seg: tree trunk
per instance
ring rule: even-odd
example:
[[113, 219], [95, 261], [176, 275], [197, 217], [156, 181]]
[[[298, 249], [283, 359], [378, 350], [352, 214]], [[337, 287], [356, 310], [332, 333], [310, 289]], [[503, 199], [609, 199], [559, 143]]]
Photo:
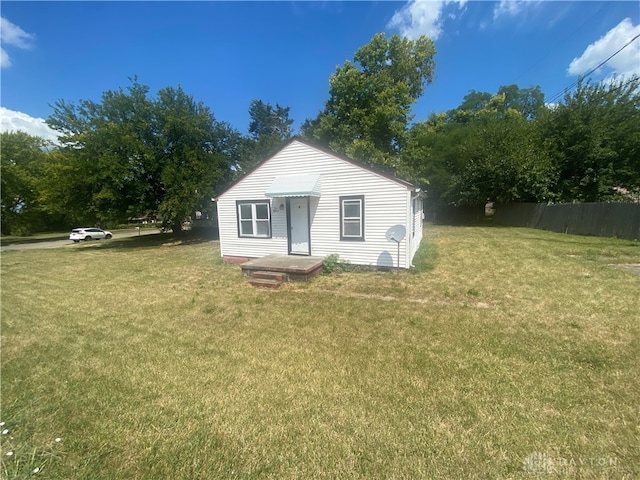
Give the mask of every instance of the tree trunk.
[[183, 232], [182, 229], [182, 221], [179, 219], [175, 219], [172, 225], [172, 229], [174, 237], [181, 237]]

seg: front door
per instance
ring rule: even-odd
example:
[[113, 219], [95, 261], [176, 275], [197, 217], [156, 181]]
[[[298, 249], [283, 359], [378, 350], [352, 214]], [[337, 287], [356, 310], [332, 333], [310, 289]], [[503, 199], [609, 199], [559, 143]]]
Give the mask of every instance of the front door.
[[309, 197], [293, 197], [288, 199], [289, 254], [310, 255], [310, 241], [309, 218]]

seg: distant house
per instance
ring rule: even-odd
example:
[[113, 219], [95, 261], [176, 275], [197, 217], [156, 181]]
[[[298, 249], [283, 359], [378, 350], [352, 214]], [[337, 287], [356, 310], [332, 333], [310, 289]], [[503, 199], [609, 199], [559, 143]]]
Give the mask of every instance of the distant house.
[[422, 238], [423, 210], [423, 196], [419, 189], [407, 182], [316, 146], [296, 137], [287, 143], [282, 149], [239, 180], [216, 198], [221, 252], [223, 259], [228, 262], [240, 262], [273, 254], [324, 256], [337, 254], [341, 260], [354, 264], [387, 267], [398, 266], [398, 244], [399, 248], [399, 268], [409, 268]]

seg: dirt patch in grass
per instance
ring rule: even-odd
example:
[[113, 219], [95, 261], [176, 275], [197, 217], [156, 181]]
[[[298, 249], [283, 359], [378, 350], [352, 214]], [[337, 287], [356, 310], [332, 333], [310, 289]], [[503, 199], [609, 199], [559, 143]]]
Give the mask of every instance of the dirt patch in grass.
[[622, 269], [636, 275], [640, 275], [640, 264], [613, 264], [612, 266]]
[[[479, 308], [490, 308], [489, 304], [485, 302], [455, 302], [452, 300], [428, 298], [415, 298], [395, 296], [373, 294], [350, 292], [335, 290], [319, 289], [318, 292], [343, 297], [350, 298], [373, 299], [388, 302], [403, 302], [429, 305], [450, 305], [454, 303], [461, 305]], [[290, 291], [295, 291], [295, 288], [291, 288]]]

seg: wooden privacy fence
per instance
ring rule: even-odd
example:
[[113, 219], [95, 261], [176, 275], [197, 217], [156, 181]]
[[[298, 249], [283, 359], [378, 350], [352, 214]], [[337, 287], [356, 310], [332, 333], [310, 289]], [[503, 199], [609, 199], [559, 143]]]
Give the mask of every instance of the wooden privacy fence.
[[425, 219], [436, 224], [455, 225], [479, 225], [485, 223], [485, 210], [484, 206], [437, 206], [439, 207], [425, 209]]
[[520, 203], [521, 204], [496, 205], [493, 221], [497, 225], [530, 227], [564, 233], [573, 234], [609, 237], [616, 237], [631, 240], [640, 240], [640, 203], [584, 203], [548, 205], [546, 204]]

